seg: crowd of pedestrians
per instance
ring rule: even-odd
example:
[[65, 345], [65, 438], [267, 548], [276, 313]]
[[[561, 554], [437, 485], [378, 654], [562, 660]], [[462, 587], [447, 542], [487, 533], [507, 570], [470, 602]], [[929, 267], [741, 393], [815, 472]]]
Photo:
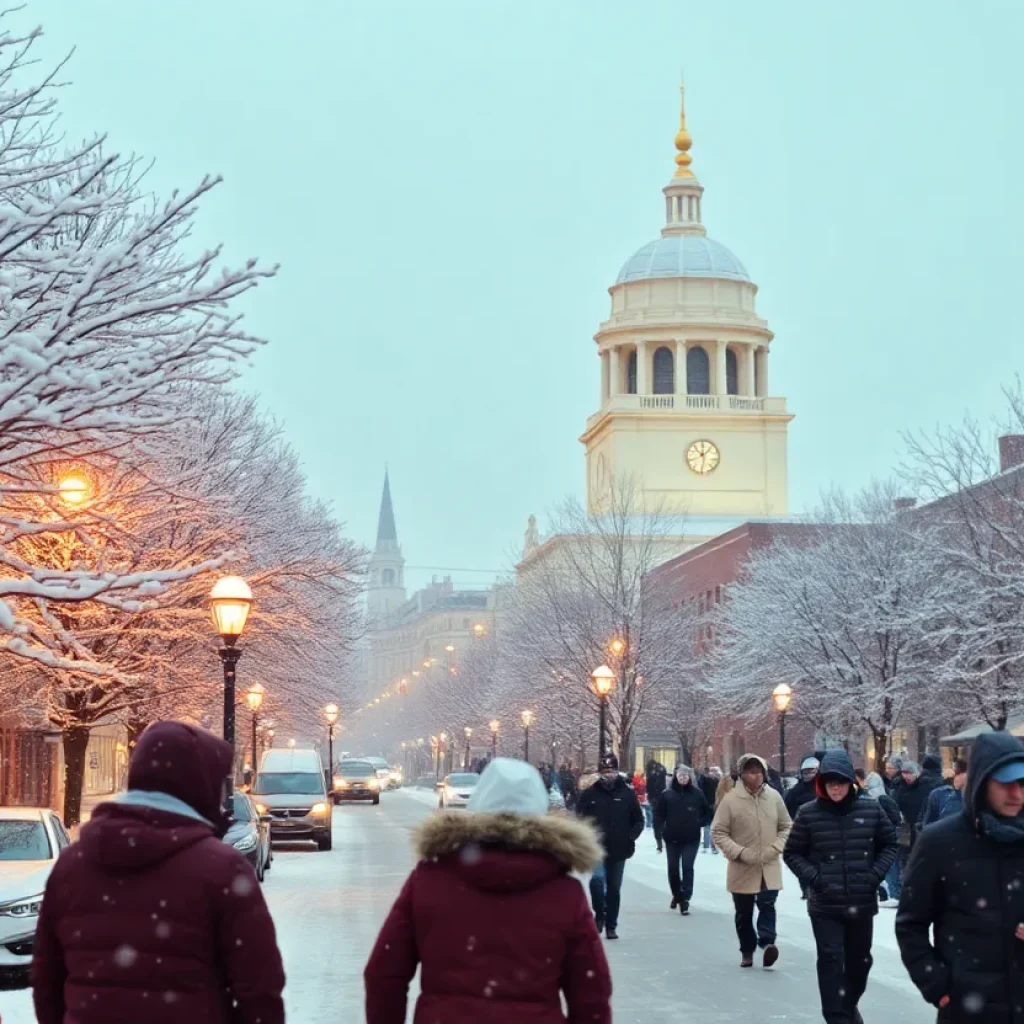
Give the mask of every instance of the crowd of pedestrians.
[[[416, 864], [385, 921], [364, 972], [368, 1024], [404, 1024], [410, 983], [421, 972], [416, 1020], [590, 1021], [611, 1022], [611, 975], [601, 939], [617, 940], [626, 866], [648, 826], [665, 857], [671, 909], [689, 915], [699, 850], [718, 851], [725, 859], [741, 968], [774, 968], [781, 960], [776, 907], [786, 865], [801, 884], [815, 942], [821, 1014], [826, 1024], [864, 1024], [859, 1005], [869, 980], [878, 907], [896, 906], [895, 931], [903, 963], [924, 999], [936, 1007], [938, 1024], [1020, 1024], [1024, 1019], [1024, 743], [1004, 731], [979, 735], [967, 761], [955, 761], [945, 782], [938, 757], [888, 760], [884, 776], [857, 768], [844, 750], [815, 751], [800, 763], [800, 780], [782, 797], [766, 759], [746, 753], [728, 776], [678, 763], [671, 774], [654, 761], [631, 782], [612, 753], [602, 756], [596, 776], [577, 778], [568, 765], [542, 773], [522, 761], [498, 758], [487, 765], [465, 811], [429, 817], [415, 832]], [[222, 796], [232, 748], [200, 728], [167, 721], [146, 729], [131, 755], [127, 792], [101, 806], [50, 874], [39, 917], [32, 973], [34, 1003], [40, 1024], [201, 1020], [217, 1024], [280, 1024], [284, 1019], [284, 973], [271, 918], [252, 868], [222, 837], [228, 822]], [[573, 806], [551, 813], [550, 789], [559, 786]]]

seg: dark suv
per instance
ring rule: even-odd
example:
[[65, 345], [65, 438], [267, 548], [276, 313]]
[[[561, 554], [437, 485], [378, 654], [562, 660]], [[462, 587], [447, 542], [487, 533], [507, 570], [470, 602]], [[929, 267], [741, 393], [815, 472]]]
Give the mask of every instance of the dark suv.
[[374, 765], [367, 761], [352, 759], [339, 762], [333, 777], [333, 790], [332, 795], [335, 803], [352, 800], [370, 800], [376, 806], [380, 801], [380, 783]]

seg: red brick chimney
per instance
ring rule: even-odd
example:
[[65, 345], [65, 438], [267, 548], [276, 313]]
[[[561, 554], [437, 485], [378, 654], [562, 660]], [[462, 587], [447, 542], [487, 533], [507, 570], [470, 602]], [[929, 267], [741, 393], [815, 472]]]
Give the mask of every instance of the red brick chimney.
[[998, 441], [1001, 471], [1006, 472], [1013, 468], [1024, 465], [1024, 434], [1010, 434], [999, 437]]

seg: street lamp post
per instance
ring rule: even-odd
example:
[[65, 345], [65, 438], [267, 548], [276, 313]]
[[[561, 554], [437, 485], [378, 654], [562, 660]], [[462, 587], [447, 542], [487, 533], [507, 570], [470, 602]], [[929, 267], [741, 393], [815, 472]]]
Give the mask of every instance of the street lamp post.
[[491, 732], [492, 742], [492, 760], [497, 759], [497, 748], [500, 726], [500, 722], [498, 719], [490, 720], [489, 727]]
[[329, 754], [329, 762], [327, 771], [328, 777], [328, 791], [333, 790], [333, 777], [334, 767], [333, 748], [334, 728], [339, 716], [339, 708], [335, 703], [330, 703], [324, 707], [324, 716], [328, 726]]
[[779, 767], [780, 775], [785, 776], [785, 730], [786, 716], [792, 700], [793, 694], [792, 688], [787, 683], [781, 683], [772, 691], [772, 698], [779, 721]]
[[464, 730], [465, 738], [465, 746], [463, 770], [466, 772], [470, 772], [470, 744], [471, 736], [473, 731], [471, 727], [466, 726]]
[[533, 713], [528, 710], [524, 710], [521, 714], [521, 720], [524, 731], [524, 760], [529, 764], [529, 729], [533, 719]]
[[258, 682], [251, 685], [246, 694], [246, 699], [251, 715], [252, 768], [254, 773], [258, 770], [258, 718], [265, 694], [264, 688]]
[[593, 671], [591, 675], [593, 692], [599, 697], [599, 764], [606, 751], [607, 713], [607, 706], [608, 698], [614, 687], [616, 679], [615, 673], [606, 665], [602, 665]]
[[224, 674], [223, 739], [234, 745], [235, 735], [235, 669], [242, 652], [236, 644], [243, 631], [253, 598], [251, 590], [245, 580], [235, 575], [219, 579], [211, 591], [209, 600], [214, 624], [224, 644], [218, 651], [223, 664]]

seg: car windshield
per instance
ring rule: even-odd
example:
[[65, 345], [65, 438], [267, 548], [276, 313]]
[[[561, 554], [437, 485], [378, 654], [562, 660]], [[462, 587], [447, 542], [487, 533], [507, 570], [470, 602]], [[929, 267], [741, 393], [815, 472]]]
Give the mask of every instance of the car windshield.
[[456, 787], [471, 787], [476, 785], [479, 780], [480, 776], [474, 773], [462, 773], [449, 776], [449, 785]]
[[323, 781], [317, 774], [308, 772], [283, 772], [279, 773], [262, 773], [257, 776], [252, 791], [254, 795], [321, 795], [323, 791]]
[[368, 778], [374, 775], [374, 770], [373, 766], [365, 762], [342, 762], [339, 766], [338, 774], [348, 778]]
[[240, 794], [235, 794], [233, 798], [233, 816], [236, 821], [245, 822], [252, 820], [252, 812], [248, 800]]
[[48, 860], [52, 858], [50, 843], [44, 827], [40, 821], [10, 820], [0, 820], [0, 861], [35, 861]]

